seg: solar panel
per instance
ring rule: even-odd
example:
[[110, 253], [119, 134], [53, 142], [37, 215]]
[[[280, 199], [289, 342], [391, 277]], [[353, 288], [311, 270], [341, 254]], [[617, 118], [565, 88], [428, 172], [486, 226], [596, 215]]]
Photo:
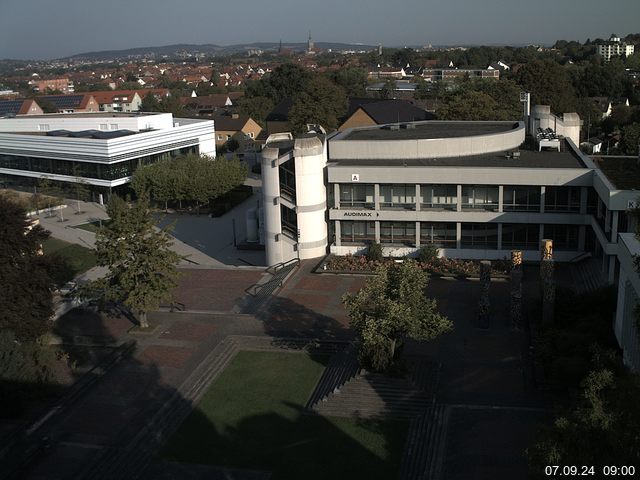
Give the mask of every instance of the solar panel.
[[53, 104], [59, 109], [78, 108], [80, 105], [84, 96], [82, 95], [66, 95], [62, 96], [46, 96], [38, 97]]
[[50, 131], [46, 132], [47, 137], [48, 136], [61, 137], [67, 137], [69, 136], [71, 132], [67, 130], [53, 130], [55, 131]]
[[136, 133], [129, 130], [117, 130], [115, 131], [100, 131], [92, 135], [92, 138], [99, 139], [108, 139], [117, 138], [130, 135]]
[[23, 100], [7, 100], [5, 101], [0, 101], [0, 115], [13, 114], [18, 114], [24, 102]]

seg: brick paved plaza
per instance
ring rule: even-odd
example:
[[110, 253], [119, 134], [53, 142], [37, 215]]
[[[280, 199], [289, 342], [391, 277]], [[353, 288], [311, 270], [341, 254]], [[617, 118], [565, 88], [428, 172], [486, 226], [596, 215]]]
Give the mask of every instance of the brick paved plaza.
[[[125, 455], [136, 438], [153, 424], [154, 415], [171, 401], [191, 405], [182, 396], [186, 387], [198, 381], [198, 373], [231, 335], [250, 335], [256, 337], [305, 337], [340, 340], [352, 338], [341, 297], [346, 292], [355, 292], [365, 283], [366, 275], [312, 274], [313, 263], [304, 261], [275, 295], [253, 304], [253, 314], [240, 313], [248, 303], [258, 301], [245, 293], [247, 288], [266, 279], [264, 271], [249, 269], [184, 269], [176, 294], [177, 300], [185, 305], [186, 311], [150, 313], [149, 318], [154, 329], [149, 333], [135, 333], [127, 318], [74, 314], [60, 320], [58, 335], [70, 337], [87, 335], [115, 345], [131, 339], [137, 341], [134, 353], [119, 362], [77, 400], [46, 422], [42, 430], [54, 439], [54, 447], [39, 454], [27, 478], [108, 478], [115, 464], [126, 461], [109, 462], [104, 459]], [[432, 278], [426, 294], [437, 298], [440, 309], [454, 321], [455, 331], [429, 344], [409, 343], [406, 352], [425, 357], [441, 365], [434, 397], [444, 414], [441, 437], [442, 448], [436, 459], [446, 478], [516, 478], [527, 469], [522, 452], [542, 415], [543, 403], [532, 388], [526, 358], [526, 337], [508, 329], [508, 283], [494, 281], [491, 286], [492, 323], [487, 330], [476, 327], [479, 282]], [[96, 471], [104, 471], [103, 476], [87, 477], [86, 467], [95, 464]], [[498, 465], [495, 477], [490, 477], [491, 465]]]

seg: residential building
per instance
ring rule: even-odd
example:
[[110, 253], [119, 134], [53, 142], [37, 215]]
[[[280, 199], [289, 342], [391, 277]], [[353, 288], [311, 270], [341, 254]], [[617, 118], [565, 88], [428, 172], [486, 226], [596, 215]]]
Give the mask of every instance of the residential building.
[[143, 90], [117, 90], [115, 91], [101, 91], [91, 92], [91, 94], [99, 105], [99, 110], [106, 112], [135, 112], [139, 111], [142, 100], [141, 94], [145, 94]]
[[189, 153], [216, 156], [214, 124], [211, 120], [174, 118], [168, 113], [85, 113], [80, 114], [49, 114], [0, 119], [0, 184], [29, 186], [39, 179], [46, 178], [54, 182], [81, 182], [89, 186], [94, 192], [107, 195], [130, 182], [133, 172], [138, 166]]
[[17, 99], [15, 100], [0, 100], [0, 117], [5, 116], [28, 115], [39, 115], [44, 113], [34, 99]]
[[49, 90], [50, 91], [59, 91], [65, 94], [70, 94], [75, 92], [74, 88], [74, 84], [67, 78], [59, 78], [55, 79], [41, 80], [30, 81], [29, 84], [33, 86], [34, 91], [45, 93]]
[[343, 131], [350, 128], [404, 122], [410, 122], [435, 119], [435, 116], [405, 100], [395, 100], [397, 99], [384, 100], [373, 98], [350, 97], [348, 109], [337, 131]]
[[92, 94], [85, 94], [61, 95], [45, 95], [37, 97], [36, 101], [43, 101], [54, 105], [57, 109], [57, 113], [74, 113], [95, 112], [99, 112], [100, 108], [98, 103]]
[[629, 56], [634, 54], [634, 45], [621, 42], [621, 39], [616, 34], [612, 34], [608, 41], [597, 45], [597, 51], [598, 55], [602, 56], [605, 62], [609, 62], [613, 56]]
[[214, 117], [216, 136], [216, 146], [220, 147], [232, 139], [238, 142], [240, 149], [240, 153], [246, 150], [253, 151], [255, 142], [262, 130], [260, 125], [248, 116], [241, 116], [236, 113], [231, 115], [222, 115]]

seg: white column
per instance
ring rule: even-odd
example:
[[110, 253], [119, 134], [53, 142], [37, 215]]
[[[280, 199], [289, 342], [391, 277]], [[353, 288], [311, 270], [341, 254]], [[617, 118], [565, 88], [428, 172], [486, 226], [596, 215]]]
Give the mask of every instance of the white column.
[[[545, 209], [546, 186], [541, 186], [540, 189], [540, 213], [544, 213]], [[541, 235], [541, 239], [543, 238]]]
[[264, 233], [265, 243], [266, 261], [268, 265], [272, 265], [282, 262], [282, 239], [280, 203], [280, 194], [278, 163], [279, 149], [266, 147], [262, 152], [261, 164], [263, 191]]
[[421, 208], [421, 188], [420, 184], [416, 184], [415, 189], [415, 210], [420, 212]]
[[461, 248], [461, 239], [462, 233], [461, 228], [462, 230], [461, 224], [462, 226], [461, 222], [457, 222], [456, 225], [456, 248], [459, 249]]
[[374, 208], [377, 212], [380, 208], [380, 186], [378, 183], [374, 184]]
[[415, 224], [416, 247], [419, 248], [420, 248], [420, 222], [416, 221]]
[[341, 223], [339, 220], [335, 220], [337, 221], [334, 221], [334, 225], [335, 245], [337, 246], [341, 246]]
[[337, 183], [333, 185], [334, 191], [334, 199], [335, 207], [336, 209], [340, 209], [340, 184]]
[[462, 212], [462, 185], [457, 185], [457, 204], [456, 211], [460, 212], [461, 210]]
[[[498, 212], [501, 213], [503, 212], [504, 190], [504, 186], [503, 185], [499, 185], [499, 191], [498, 189], [499, 196], [498, 201], [499, 199]], [[500, 241], [499, 239], [499, 243], [500, 245]]]

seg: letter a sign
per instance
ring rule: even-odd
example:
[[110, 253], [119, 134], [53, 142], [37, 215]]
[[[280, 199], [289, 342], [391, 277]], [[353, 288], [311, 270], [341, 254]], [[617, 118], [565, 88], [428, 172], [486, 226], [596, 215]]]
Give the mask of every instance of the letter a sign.
[[354, 182], [359, 182], [359, 174], [352, 174], [351, 177], [351, 181]]

